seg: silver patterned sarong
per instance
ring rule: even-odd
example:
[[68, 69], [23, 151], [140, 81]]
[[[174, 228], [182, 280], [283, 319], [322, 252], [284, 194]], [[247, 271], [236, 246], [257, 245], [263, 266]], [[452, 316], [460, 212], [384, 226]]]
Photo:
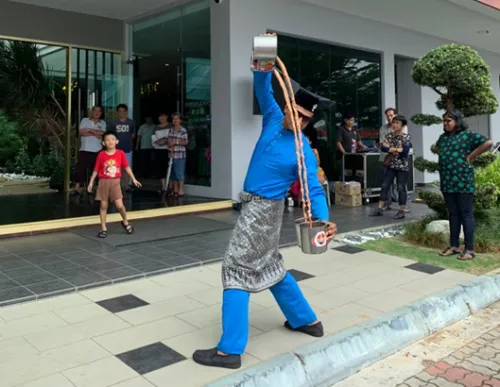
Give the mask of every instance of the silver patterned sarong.
[[258, 292], [269, 288], [282, 280], [287, 273], [284, 265], [283, 258], [279, 251], [279, 243], [285, 200], [269, 200], [244, 192], [240, 196], [242, 204], [241, 212], [231, 236], [227, 250], [223, 260], [222, 271], [222, 280], [224, 289], [238, 289], [253, 292]]

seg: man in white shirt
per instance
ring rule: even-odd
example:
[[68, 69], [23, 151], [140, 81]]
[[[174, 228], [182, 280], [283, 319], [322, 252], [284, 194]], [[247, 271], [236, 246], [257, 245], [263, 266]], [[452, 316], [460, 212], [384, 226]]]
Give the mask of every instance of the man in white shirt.
[[102, 136], [106, 130], [106, 125], [105, 121], [101, 119], [102, 113], [102, 109], [99, 105], [92, 108], [92, 113], [91, 117], [82, 119], [79, 127], [80, 143], [81, 143], [78, 158], [78, 162], [76, 168], [74, 196], [80, 194], [83, 190], [82, 185], [86, 185], [87, 179], [91, 176], [87, 172], [93, 169], [96, 161], [97, 155], [102, 149]]

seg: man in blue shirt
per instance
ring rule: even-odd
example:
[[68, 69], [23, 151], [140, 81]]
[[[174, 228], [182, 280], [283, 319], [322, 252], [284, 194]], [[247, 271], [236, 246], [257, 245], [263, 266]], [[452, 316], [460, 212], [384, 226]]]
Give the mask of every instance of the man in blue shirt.
[[[119, 141], [117, 148], [121, 150], [126, 154], [127, 160], [132, 169], [133, 162], [133, 153], [134, 145], [133, 145], [136, 134], [136, 130], [134, 121], [128, 117], [128, 108], [126, 104], [121, 104], [116, 107], [118, 119], [109, 121], [107, 125], [107, 129], [116, 133]], [[129, 180], [127, 191], [130, 191], [134, 189], [131, 180]]]
[[[323, 327], [306, 300], [292, 275], [287, 272], [279, 248], [279, 241], [286, 194], [289, 188], [298, 178], [298, 169], [294, 138], [294, 134], [291, 129], [292, 115], [286, 108], [284, 114], [274, 98], [271, 83], [273, 72], [254, 72], [254, 88], [263, 116], [263, 129], [252, 156], [241, 196], [242, 210], [232, 235], [222, 265], [223, 296], [222, 317], [223, 333], [220, 341], [216, 348], [205, 350], [197, 350], [193, 355], [194, 361], [202, 365], [236, 369], [241, 367], [241, 358], [248, 341], [250, 293], [270, 289], [286, 318], [285, 327], [291, 330], [308, 334], [317, 337], [323, 336]], [[307, 139], [302, 134], [310, 198], [313, 216], [328, 223], [326, 229], [328, 240], [332, 239], [336, 233], [336, 225], [328, 222], [329, 213], [324, 192], [317, 178], [317, 162]], [[296, 94], [296, 101], [301, 119], [301, 130], [305, 128], [311, 119], [318, 102], [317, 98], [303, 89]]]

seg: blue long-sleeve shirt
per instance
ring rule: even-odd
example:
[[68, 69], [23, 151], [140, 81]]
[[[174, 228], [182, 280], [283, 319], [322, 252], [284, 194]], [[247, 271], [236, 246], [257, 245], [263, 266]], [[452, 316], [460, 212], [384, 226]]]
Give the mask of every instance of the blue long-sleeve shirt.
[[[252, 156], [244, 184], [244, 191], [272, 200], [284, 200], [290, 187], [298, 178], [298, 167], [295, 146], [294, 135], [292, 131], [285, 128], [283, 124], [284, 114], [274, 98], [271, 81], [273, 72], [254, 72], [254, 88], [263, 116], [263, 129]], [[325, 194], [317, 176], [317, 161], [306, 137], [303, 135], [303, 146], [311, 206], [313, 216], [323, 221], [329, 221], [329, 214]]]

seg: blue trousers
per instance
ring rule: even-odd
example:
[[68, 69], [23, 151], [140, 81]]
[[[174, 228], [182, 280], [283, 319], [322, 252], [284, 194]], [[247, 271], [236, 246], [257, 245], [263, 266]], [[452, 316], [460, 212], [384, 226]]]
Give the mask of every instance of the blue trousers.
[[[223, 291], [222, 319], [222, 325], [223, 331], [221, 339], [217, 347], [218, 350], [226, 354], [240, 355], [244, 353], [248, 341], [249, 329], [249, 311], [250, 293], [246, 291], [233, 289]], [[270, 289], [281, 310], [292, 327], [292, 329], [311, 324], [317, 320], [317, 318], [301, 291], [296, 281], [292, 275], [288, 273], [284, 279]]]

